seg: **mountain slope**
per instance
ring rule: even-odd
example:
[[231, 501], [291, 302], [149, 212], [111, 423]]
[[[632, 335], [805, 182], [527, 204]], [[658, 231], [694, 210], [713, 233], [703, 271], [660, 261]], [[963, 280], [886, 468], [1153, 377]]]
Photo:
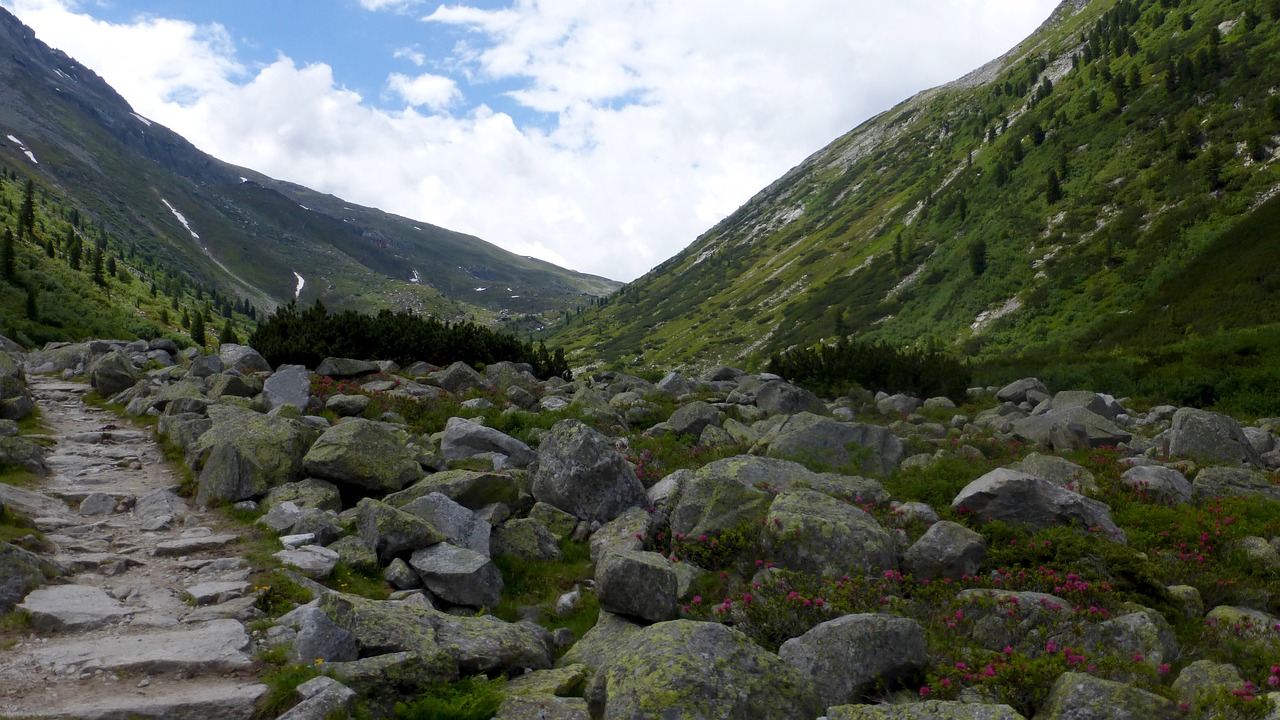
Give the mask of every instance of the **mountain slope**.
[[[926, 91], [860, 126], [807, 159], [667, 262], [557, 329], [552, 340], [576, 351], [570, 361], [604, 359], [657, 364], [756, 364], [773, 352], [846, 333], [901, 344], [942, 344], [985, 358], [1028, 352], [1076, 352], [1130, 344], [1137, 338], [1160, 343], [1173, 341], [1162, 297], [1183, 295], [1193, 265], [1196, 284], [1225, 291], [1184, 304], [1176, 336], [1234, 321], [1221, 313], [1244, 297], [1253, 307], [1280, 307], [1276, 283], [1241, 279], [1238, 264], [1213, 259], [1236, 254], [1235, 229], [1260, 210], [1271, 213], [1280, 178], [1275, 156], [1280, 124], [1279, 5], [1269, 0], [1069, 0], [1032, 36], [1009, 54], [949, 85]], [[1254, 222], [1251, 247], [1276, 247], [1276, 226]]]
[[566, 309], [617, 288], [617, 283], [509, 253], [476, 238], [348, 203], [217, 161], [167, 129], [133, 113], [125, 101], [90, 70], [41, 42], [12, 15], [0, 9], [0, 161], [48, 186], [81, 216], [103, 227], [130, 254], [136, 254], [144, 266], [151, 265], [267, 309], [295, 298], [368, 311], [388, 307], [428, 311], [450, 320], [470, 316], [483, 320], [536, 315], [527, 321], [534, 326]]

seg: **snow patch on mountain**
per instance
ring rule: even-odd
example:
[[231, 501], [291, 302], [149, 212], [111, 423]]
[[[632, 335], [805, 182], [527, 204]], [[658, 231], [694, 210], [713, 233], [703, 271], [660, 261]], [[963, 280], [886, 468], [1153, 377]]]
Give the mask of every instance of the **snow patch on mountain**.
[[298, 299], [306, 283], [304, 277], [294, 270], [293, 273], [297, 281], [295, 293], [295, 299]]
[[39, 164], [39, 162], [32, 151], [26, 147], [24, 143], [20, 139], [10, 133], [7, 138], [18, 146], [31, 161], [35, 164]]
[[162, 201], [165, 205], [177, 219], [180, 223], [190, 234], [196, 241], [200, 240], [200, 236], [193, 230], [185, 216], [179, 211], [166, 199], [162, 198]]
[[147, 118], [140, 115], [136, 113], [131, 113], [134, 117], [144, 124], [149, 127], [153, 125], [153, 122]]

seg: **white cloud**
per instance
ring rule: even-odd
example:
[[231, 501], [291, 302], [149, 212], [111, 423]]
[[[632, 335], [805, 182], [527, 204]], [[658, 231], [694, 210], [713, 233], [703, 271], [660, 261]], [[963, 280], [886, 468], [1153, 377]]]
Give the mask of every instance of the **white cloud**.
[[419, 67], [426, 65], [428, 59], [426, 55], [418, 49], [413, 47], [399, 48], [392, 55], [397, 59], [405, 59]]
[[416, 5], [420, 4], [423, 0], [359, 0], [360, 6], [367, 10], [373, 11], [390, 10], [403, 10]]
[[[953, 79], [1009, 48], [1047, 16], [1057, 0], [900, 0], [894, 3], [851, 3], [846, 0], [804, 0], [783, 6], [764, 0], [520, 0], [497, 12], [458, 5], [438, 7], [427, 20], [467, 30], [465, 44], [421, 61], [470, 82], [464, 87], [444, 75], [391, 75], [387, 86], [411, 106], [401, 111], [383, 110], [337, 85], [327, 64], [299, 66], [286, 56], [246, 75], [222, 29], [149, 17], [125, 26], [96, 22], [57, 0], [2, 0], [42, 37], [96, 70], [126, 96], [139, 112], [178, 131], [215, 156], [358, 202], [479, 236], [515, 252], [623, 280], [633, 278], [673, 254], [778, 176], [837, 136], [917, 90]], [[540, 126], [524, 126], [475, 99], [490, 81], [517, 88], [509, 97], [523, 107], [546, 113]], [[369, 10], [404, 7], [386, 0], [360, 0]]]
[[394, 73], [388, 77], [388, 88], [412, 107], [426, 107], [436, 110], [443, 110], [462, 96], [456, 83], [450, 78], [438, 75], [424, 74], [413, 77], [398, 73]]

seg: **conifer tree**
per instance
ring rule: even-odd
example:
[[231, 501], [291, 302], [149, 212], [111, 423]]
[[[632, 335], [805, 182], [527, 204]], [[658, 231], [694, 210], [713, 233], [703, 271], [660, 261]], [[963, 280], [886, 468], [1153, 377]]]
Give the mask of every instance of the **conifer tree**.
[[3, 241], [0, 245], [0, 272], [6, 281], [13, 282], [16, 278], [15, 238], [13, 232], [6, 226], [4, 233]]
[[969, 261], [971, 270], [974, 276], [981, 276], [985, 271], [987, 267], [987, 250], [985, 241], [981, 239], [977, 239], [969, 245]]
[[106, 281], [103, 272], [103, 264], [102, 251], [95, 249], [92, 258], [92, 279], [94, 283], [100, 286], [106, 286]]
[[198, 311], [191, 316], [190, 335], [198, 347], [205, 347], [205, 324], [202, 312]]
[[33, 237], [34, 231], [35, 214], [34, 201], [34, 179], [28, 179], [24, 189], [24, 199], [19, 214], [18, 240], [20, 240], [24, 237]]
[[239, 340], [232, 325], [231, 319], [227, 318], [224, 322], [219, 338], [219, 344], [238, 344]]
[[33, 284], [28, 284], [26, 295], [26, 314], [28, 319], [34, 322], [39, 320], [38, 319], [37, 290]]

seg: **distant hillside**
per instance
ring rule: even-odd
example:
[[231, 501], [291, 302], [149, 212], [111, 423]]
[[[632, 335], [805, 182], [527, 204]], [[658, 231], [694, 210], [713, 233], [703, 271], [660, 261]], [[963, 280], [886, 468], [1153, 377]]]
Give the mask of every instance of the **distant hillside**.
[[127, 103], [92, 71], [42, 43], [12, 15], [0, 9], [0, 160], [18, 180], [34, 178], [43, 192], [57, 197], [63, 212], [100, 229], [149, 276], [154, 270], [267, 311], [296, 297], [305, 304], [321, 299], [330, 307], [370, 311], [385, 307], [431, 312], [445, 319], [501, 320], [522, 332], [536, 329], [565, 310], [609, 293], [619, 284], [509, 253], [477, 238], [355, 205], [218, 161], [165, 128], [132, 112]]
[[1208, 334], [1278, 322], [1280, 287], [1274, 268], [1280, 245], [1280, 170], [1275, 159], [1280, 140], [1280, 4], [1269, 0], [1079, 0], [1064, 2], [1037, 32], [1002, 58], [946, 86], [926, 91], [860, 126], [810, 157], [668, 261], [556, 329], [552, 341], [569, 347], [574, 364], [597, 360], [656, 365], [729, 363], [759, 367], [771, 353], [848, 334], [899, 345], [950, 347], [980, 359], [1072, 357], [1085, 353], [1146, 351]]

